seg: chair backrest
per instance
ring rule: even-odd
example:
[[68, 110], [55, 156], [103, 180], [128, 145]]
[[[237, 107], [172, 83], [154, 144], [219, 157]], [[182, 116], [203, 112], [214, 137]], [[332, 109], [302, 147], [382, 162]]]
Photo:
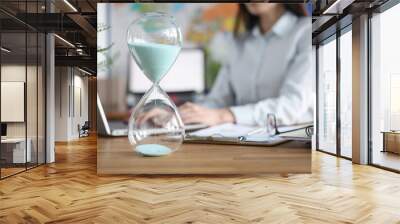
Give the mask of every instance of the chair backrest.
[[82, 129], [89, 129], [90, 127], [90, 122], [89, 121], [85, 121], [85, 122], [82, 127]]

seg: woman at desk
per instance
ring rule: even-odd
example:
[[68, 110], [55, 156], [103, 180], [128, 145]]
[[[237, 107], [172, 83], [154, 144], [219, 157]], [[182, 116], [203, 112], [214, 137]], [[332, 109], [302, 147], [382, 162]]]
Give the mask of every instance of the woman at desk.
[[[267, 114], [274, 114], [278, 125], [288, 125], [313, 121], [314, 89], [315, 78], [312, 74], [311, 27], [311, 19], [306, 17], [306, 12], [301, 5], [296, 5], [272, 3], [247, 3], [240, 6], [234, 34], [235, 38], [235, 45], [230, 54], [230, 58], [222, 67], [211, 91], [204, 100], [196, 103], [186, 103], [179, 108], [184, 123], [202, 123], [210, 126], [229, 122], [248, 125], [266, 125]], [[239, 32], [243, 23], [245, 32]]]

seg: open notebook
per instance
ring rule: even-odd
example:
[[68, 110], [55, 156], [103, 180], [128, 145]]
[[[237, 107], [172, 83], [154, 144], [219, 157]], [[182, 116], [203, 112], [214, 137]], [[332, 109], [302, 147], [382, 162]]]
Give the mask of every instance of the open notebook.
[[[313, 128], [312, 124], [304, 124], [289, 126], [279, 127], [277, 130], [278, 134], [273, 136], [268, 135], [266, 131], [259, 127], [247, 126], [229, 123], [215, 126], [190, 133], [185, 136], [185, 142], [219, 144], [233, 144], [256, 145], [273, 146], [290, 140], [311, 141], [311, 137], [313, 133]], [[253, 132], [258, 129], [262, 131]]]
[[254, 131], [258, 127], [250, 126], [238, 125], [230, 123], [215, 126], [190, 133], [185, 136], [184, 142], [191, 143], [228, 144], [233, 144], [256, 145], [273, 146], [284, 142], [289, 140], [284, 139], [279, 136], [270, 136], [265, 132], [261, 132], [256, 134], [248, 135], [248, 133]]

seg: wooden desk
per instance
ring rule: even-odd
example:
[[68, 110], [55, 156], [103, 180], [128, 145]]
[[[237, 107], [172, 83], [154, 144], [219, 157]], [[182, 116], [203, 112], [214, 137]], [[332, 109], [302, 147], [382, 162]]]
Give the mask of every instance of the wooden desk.
[[222, 145], [200, 144], [183, 144], [179, 150], [170, 155], [162, 157], [144, 157], [135, 153], [126, 137], [112, 138], [97, 137], [97, 173], [100, 174], [204, 174], [252, 174], [275, 173], [311, 173], [311, 151], [310, 146], [300, 142], [290, 142], [274, 147], [265, 147]]

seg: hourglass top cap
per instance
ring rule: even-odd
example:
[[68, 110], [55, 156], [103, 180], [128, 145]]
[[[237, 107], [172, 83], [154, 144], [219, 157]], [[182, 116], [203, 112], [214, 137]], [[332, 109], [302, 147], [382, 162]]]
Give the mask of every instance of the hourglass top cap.
[[135, 20], [128, 26], [127, 33], [127, 44], [142, 43], [153, 43], [173, 45], [178, 46], [182, 46], [182, 35], [179, 26], [178, 26], [174, 17], [166, 13], [160, 12], [151, 12], [142, 14], [139, 18]]

